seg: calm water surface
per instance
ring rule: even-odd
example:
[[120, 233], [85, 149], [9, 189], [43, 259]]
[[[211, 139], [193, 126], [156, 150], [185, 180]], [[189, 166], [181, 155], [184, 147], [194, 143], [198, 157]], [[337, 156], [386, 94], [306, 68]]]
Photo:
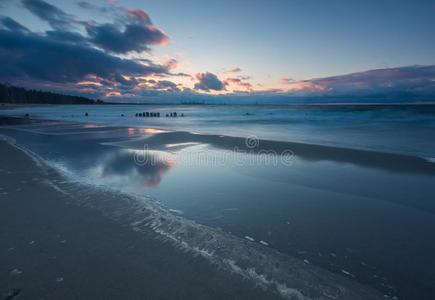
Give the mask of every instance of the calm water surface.
[[[10, 110], [2, 110], [0, 114], [19, 115], [23, 116], [27, 113], [36, 118], [56, 120], [63, 120], [111, 125], [167, 128], [168, 129], [240, 136], [254, 134], [260, 138], [273, 140], [299, 142], [376, 150], [397, 153], [403, 153], [435, 158], [435, 139], [431, 138], [435, 135], [435, 105], [367, 106], [312, 106], [244, 105], [113, 105], [95, 106], [83, 105], [55, 106], [48, 106], [22, 107]], [[158, 111], [163, 116], [173, 111], [185, 114], [184, 118], [137, 118], [134, 114], [144, 111]], [[89, 116], [84, 116], [87, 111]]]

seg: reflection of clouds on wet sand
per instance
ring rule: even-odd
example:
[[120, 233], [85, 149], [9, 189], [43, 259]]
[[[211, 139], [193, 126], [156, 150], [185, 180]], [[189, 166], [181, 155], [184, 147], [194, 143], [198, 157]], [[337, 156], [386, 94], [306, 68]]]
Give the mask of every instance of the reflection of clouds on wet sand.
[[129, 127], [128, 129], [127, 127], [128, 136], [139, 135], [153, 135], [155, 134], [167, 132], [167, 131], [159, 129], [153, 128], [147, 128], [133, 127]]
[[174, 160], [166, 158], [155, 153], [144, 151], [141, 154], [144, 158], [143, 162], [139, 164], [135, 161], [135, 153], [124, 149], [121, 150], [113, 151], [106, 154], [98, 160], [97, 160], [95, 165], [89, 168], [87, 172], [93, 180], [104, 185], [113, 185], [113, 184], [126, 187], [154, 187], [159, 185], [164, 175], [174, 164]]

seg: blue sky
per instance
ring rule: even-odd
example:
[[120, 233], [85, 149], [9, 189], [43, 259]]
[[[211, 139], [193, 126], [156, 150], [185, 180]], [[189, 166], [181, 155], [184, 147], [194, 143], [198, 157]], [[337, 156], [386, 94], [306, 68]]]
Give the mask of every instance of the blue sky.
[[[435, 64], [435, 1], [396, 1], [390, 0], [368, 1], [306, 0], [238, 1], [216, 0], [205, 1], [189, 0], [178, 1], [160, 0], [140, 1], [134, 0], [114, 1], [93, 1], [92, 5], [78, 5], [79, 1], [39, 0], [0, 0], [0, 15], [13, 20], [28, 28], [32, 35], [48, 39], [47, 31], [69, 31], [82, 35], [83, 39], [75, 46], [92, 48], [114, 57], [136, 62], [140, 59], [146, 59], [154, 65], [165, 66], [170, 61], [174, 62], [168, 70], [156, 73], [127, 70], [108, 71], [110, 76], [97, 71], [88, 70], [70, 82], [55, 82], [50, 85], [50, 77], [34, 78], [38, 74], [23, 71], [12, 65], [9, 74], [0, 74], [5, 80], [55, 89], [80, 90], [84, 93], [92, 94], [90, 87], [84, 89], [85, 84], [95, 79], [100, 85], [94, 94], [101, 96], [128, 97], [145, 94], [153, 91], [174, 91], [188, 93], [246, 93], [275, 92], [283, 93], [319, 91], [323, 93], [337, 87], [331, 85], [313, 88], [315, 79], [375, 69], [393, 69], [405, 66], [431, 66]], [[123, 35], [130, 24], [148, 27], [150, 23], [159, 35], [146, 40], [136, 48], [128, 49], [128, 45], [119, 45], [130, 51], [118, 51], [116, 37], [110, 40], [104, 24], [110, 24]], [[58, 9], [71, 25], [67, 28], [54, 28], [47, 15], [40, 15], [30, 8], [45, 4]], [[151, 21], [136, 18], [130, 14], [131, 10], [142, 11], [148, 15]], [[433, 74], [425, 69], [425, 82], [433, 87]], [[143, 84], [136, 84], [129, 92], [125, 85], [133, 86], [133, 78], [142, 78]], [[4, 39], [0, 46], [11, 51], [10, 43], [15, 41]], [[414, 71], [408, 68], [405, 73], [411, 81]], [[113, 78], [123, 75], [127, 81], [121, 83]], [[43, 52], [39, 57], [47, 59], [47, 64], [54, 63]], [[386, 85], [390, 85], [391, 73], [384, 73], [390, 78], [384, 78]], [[10, 32], [15, 29], [8, 28], [4, 25], [2, 30]], [[421, 79], [421, 69], [417, 69], [417, 77]], [[106, 85], [104, 79], [113, 82]], [[73, 86], [82, 81], [79, 88]], [[44, 45], [42, 51], [46, 51], [48, 46]], [[187, 76], [172, 76], [181, 73]], [[315, 81], [319, 84], [330, 81]]]
[[434, 64], [435, 57], [435, 1], [429, 1], [388, 1], [312, 1], [308, 0], [294, 1], [289, 0], [275, 1], [221, 1], [149, 1], [146, 5], [154, 21], [172, 36], [173, 42], [171, 50], [184, 52], [190, 58], [211, 71], [217, 72], [220, 68], [237, 66], [259, 76], [288, 76], [299, 80], [340, 74], [379, 68], [403, 66], [417, 64]]

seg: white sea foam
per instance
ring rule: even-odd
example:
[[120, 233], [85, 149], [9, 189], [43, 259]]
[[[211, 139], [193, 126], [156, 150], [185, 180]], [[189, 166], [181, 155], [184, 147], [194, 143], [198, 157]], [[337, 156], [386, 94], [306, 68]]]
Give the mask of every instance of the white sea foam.
[[184, 143], [168, 144], [164, 145], [167, 147], [165, 148], [171, 148], [185, 146], [192, 146], [199, 145], [199, 143], [193, 142], [186, 142]]
[[423, 160], [424, 158], [427, 162], [434, 163], [435, 163], [435, 157], [423, 157]]
[[250, 240], [248, 241], [254, 242], [255, 240], [255, 239], [249, 236], [245, 236], [245, 239]]
[[354, 275], [347, 271], [342, 269], [341, 272], [346, 275], [353, 277], [354, 277]]

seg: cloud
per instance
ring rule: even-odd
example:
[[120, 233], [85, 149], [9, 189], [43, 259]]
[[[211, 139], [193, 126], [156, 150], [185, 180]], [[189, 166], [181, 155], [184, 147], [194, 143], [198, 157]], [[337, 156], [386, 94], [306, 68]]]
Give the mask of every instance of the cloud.
[[60, 32], [43, 35], [30, 32], [25, 32], [16, 24], [0, 31], [0, 66], [0, 78], [12, 81], [23, 81], [28, 80], [70, 85], [91, 78], [99, 83], [104, 87], [109, 87], [115, 85], [126, 85], [126, 81], [121, 79], [125, 76], [148, 76], [154, 74], [167, 74], [170, 70], [165, 66], [140, 62], [111, 55], [90, 46], [83, 42], [79, 35], [75, 36], [77, 42], [72, 42], [73, 37], [64, 40], [59, 37]]
[[296, 80], [291, 78], [282, 78], [281, 80], [280, 78], [280, 83], [285, 85], [286, 84], [290, 84], [296, 82]]
[[87, 10], [91, 10], [103, 13], [106, 13], [110, 11], [109, 7], [96, 5], [95, 4], [84, 1], [80, 1], [76, 4], [81, 8]]
[[21, 0], [22, 3], [28, 10], [41, 19], [49, 23], [52, 28], [57, 29], [65, 30], [66, 29], [70, 29], [75, 22], [73, 16], [66, 13], [60, 9], [42, 0]]
[[171, 59], [169, 60], [164, 64], [170, 69], [174, 69], [178, 67], [178, 61], [175, 59]]
[[21, 0], [23, 7], [50, 25], [51, 29], [44, 32], [33, 32], [11, 18], [0, 16], [0, 76], [0, 80], [29, 87], [71, 92], [91, 96], [111, 95], [116, 96], [133, 96], [142, 94], [140, 89], [167, 91], [180, 91], [178, 85], [169, 80], [161, 80], [145, 86], [140, 86], [146, 76], [156, 77], [184, 76], [184, 73], [172, 74], [171, 69], [177, 68], [177, 61], [171, 58], [165, 64], [156, 64], [150, 59], [140, 59], [124, 58], [117, 55], [133, 51], [141, 52], [153, 45], [165, 43], [169, 38], [153, 25], [148, 14], [141, 9], [129, 9], [109, 0], [104, 7], [81, 1], [78, 5], [83, 9], [92, 10], [110, 14], [114, 23], [100, 24], [94, 21], [81, 21], [75, 16], [66, 13], [59, 8], [42, 0]]
[[132, 20], [136, 20], [142, 23], [148, 24], [152, 24], [151, 20], [148, 14], [142, 10], [140, 9], [127, 9], [127, 13], [128, 17], [132, 19]]
[[87, 45], [89, 46], [87, 39], [83, 36], [81, 34], [69, 31], [57, 30], [51, 30], [45, 32], [45, 35], [49, 38], [53, 40], [57, 40], [63, 42], [67, 42], [77, 44]]
[[9, 17], [0, 17], [0, 28], [7, 30], [10, 30], [20, 32], [28, 32], [29, 30], [25, 27], [11, 18]]
[[238, 78], [228, 78], [224, 80], [224, 83], [226, 86], [233, 85], [239, 88], [242, 88], [246, 90], [251, 91], [253, 90], [253, 87], [251, 83], [243, 81], [242, 79]]
[[179, 91], [178, 85], [173, 82], [166, 80], [161, 80], [163, 81], [159, 81], [152, 87], [155, 89], [160, 90], [175, 91]]
[[120, 54], [124, 54], [133, 51], [139, 52], [148, 51], [150, 45], [161, 45], [167, 43], [168, 37], [161, 31], [151, 25], [138, 25], [130, 24], [125, 26], [125, 28], [121, 28], [114, 24], [103, 24], [101, 25], [90, 25], [86, 28], [91, 42], [95, 45], [105, 50]]
[[307, 80], [303, 81], [289, 82], [288, 88], [290, 92], [295, 92], [306, 95], [318, 95], [331, 96], [350, 95], [352, 96], [365, 95], [410, 94], [431, 95], [435, 95], [435, 66], [408, 66], [406, 67], [392, 68], [371, 70], [367, 71], [343, 75]]
[[64, 32], [73, 30], [78, 27], [85, 26], [88, 42], [102, 49], [118, 54], [125, 54], [133, 51], [138, 52], [149, 51], [151, 45], [164, 45], [169, 41], [169, 37], [165, 33], [154, 26], [148, 14], [140, 9], [128, 9], [124, 7], [109, 3], [108, 6], [99, 6], [83, 1], [78, 3], [79, 7], [89, 10], [96, 10], [103, 13], [113, 12], [115, 22], [111, 23], [99, 24], [92, 21], [85, 22], [79, 21], [73, 16], [67, 13], [55, 6], [48, 3], [43, 0], [21, 0], [24, 7], [44, 21], [48, 22], [53, 29]]
[[227, 73], [240, 73], [242, 71], [241, 68], [237, 67], [232, 69], [231, 69], [226, 72]]
[[198, 73], [196, 76], [197, 80], [200, 80], [194, 85], [194, 89], [198, 90], [207, 91], [207, 92], [211, 90], [218, 91], [220, 91], [225, 90], [224, 83], [218, 79], [216, 75], [212, 73], [207, 72], [205, 73]]
[[116, 19], [120, 23], [128, 23], [135, 20], [142, 23], [152, 24], [149, 15], [144, 11], [140, 9], [133, 9], [122, 6], [118, 1], [113, 1], [107, 0], [105, 5], [100, 5], [92, 3], [85, 1], [81, 1], [76, 4], [80, 7], [85, 10], [97, 12], [108, 15], [112, 19]]
[[111, 14], [110, 18], [116, 21], [112, 23], [99, 24], [92, 22], [87, 22], [85, 27], [91, 43], [102, 49], [118, 54], [125, 54], [129, 52], [138, 52], [149, 51], [151, 45], [164, 45], [168, 43], [169, 37], [162, 31], [154, 26], [148, 14], [144, 11], [140, 9], [130, 9], [122, 6], [114, 2], [108, 2], [108, 6], [99, 6], [83, 1], [77, 4], [84, 9], [97, 11]]

